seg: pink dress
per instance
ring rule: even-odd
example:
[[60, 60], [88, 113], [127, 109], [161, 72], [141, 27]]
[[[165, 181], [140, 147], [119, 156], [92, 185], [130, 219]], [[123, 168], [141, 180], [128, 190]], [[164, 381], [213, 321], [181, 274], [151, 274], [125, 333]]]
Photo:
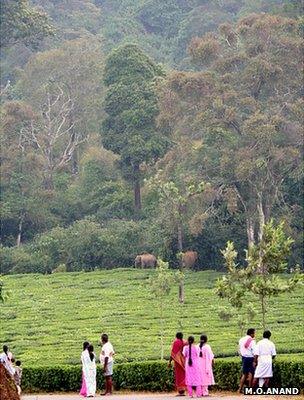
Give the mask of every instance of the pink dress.
[[200, 385], [205, 386], [214, 385], [214, 377], [212, 367], [212, 361], [214, 357], [214, 355], [209, 344], [204, 344], [201, 349], [200, 349], [198, 345], [198, 353], [202, 352], [202, 357], [199, 357], [199, 362], [201, 373], [201, 381]]
[[189, 345], [186, 345], [183, 350], [183, 354], [185, 358], [185, 365], [186, 381], [186, 385], [189, 386], [193, 386], [197, 387], [202, 385], [201, 372], [199, 361], [199, 354], [198, 349], [196, 345], [192, 344], [191, 347], [191, 354], [192, 364], [190, 367], [189, 362]]

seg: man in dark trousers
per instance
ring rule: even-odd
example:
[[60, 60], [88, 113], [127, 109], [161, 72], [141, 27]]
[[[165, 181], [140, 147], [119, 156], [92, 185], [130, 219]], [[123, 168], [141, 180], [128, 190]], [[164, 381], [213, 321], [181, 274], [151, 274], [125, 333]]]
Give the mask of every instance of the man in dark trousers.
[[112, 345], [109, 341], [108, 336], [107, 334], [102, 334], [101, 337], [101, 341], [102, 347], [100, 355], [100, 361], [102, 366], [103, 364], [103, 370], [105, 378], [105, 393], [101, 394], [103, 395], [108, 395], [112, 394], [112, 384], [113, 366], [114, 358], [113, 360], [114, 353], [115, 355], [114, 350]]
[[242, 371], [243, 373], [240, 381], [239, 392], [242, 392], [244, 385], [247, 379], [249, 387], [251, 387], [254, 373], [254, 352], [256, 343], [254, 339], [255, 335], [255, 329], [251, 328], [247, 330], [247, 335], [243, 337], [239, 340], [239, 353], [242, 358]]

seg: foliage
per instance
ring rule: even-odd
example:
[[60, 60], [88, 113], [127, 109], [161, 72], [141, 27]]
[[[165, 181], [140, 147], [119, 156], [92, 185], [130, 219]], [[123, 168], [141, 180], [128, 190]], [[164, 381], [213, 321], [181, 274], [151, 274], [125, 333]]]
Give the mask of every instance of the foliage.
[[[174, 268], [178, 265], [176, 254], [187, 249], [195, 249], [199, 254], [199, 268], [222, 268], [219, 251], [230, 237], [239, 253], [242, 249], [257, 242], [262, 235], [262, 226], [272, 218], [285, 221], [286, 231], [295, 240], [288, 266], [303, 262], [302, 230], [303, 208], [300, 200], [303, 196], [302, 172], [301, 125], [303, 118], [301, 91], [302, 6], [299, 1], [281, 0], [170, 1], [130, 0], [30, 0], [4, 2], [3, 27], [11, 29], [14, 21], [13, 42], [7, 42], [1, 58], [2, 83], [1, 88], [1, 244], [6, 247], [24, 246], [23, 251], [5, 249], [5, 274], [14, 267], [10, 260], [14, 252], [19, 270], [49, 272], [62, 263], [70, 269], [88, 268], [76, 258], [96, 250], [93, 240], [78, 253], [66, 239], [73, 262], [69, 266], [67, 253], [55, 250], [31, 250], [41, 234], [53, 234], [53, 228], [67, 229], [78, 221], [87, 220], [99, 224], [102, 230], [102, 256], [92, 256], [89, 268], [131, 265], [137, 252], [149, 251], [169, 261]], [[177, 243], [176, 200], [186, 195], [188, 187], [207, 182], [203, 194], [191, 197], [183, 214], [183, 246]], [[165, 201], [158, 193], [166, 182], [176, 187], [180, 195]], [[141, 191], [143, 196], [139, 222], [133, 225], [134, 199], [139, 209]], [[45, 30], [51, 20], [57, 35], [48, 35]], [[151, 188], [142, 178], [157, 182], [158, 188]], [[113, 239], [113, 247], [108, 242], [107, 235]], [[60, 96], [52, 108], [46, 103], [55, 101]], [[103, 149], [101, 142], [110, 149]]]
[[167, 145], [167, 140], [157, 132], [155, 121], [158, 112], [155, 82], [157, 77], [161, 76], [161, 69], [135, 45], [124, 45], [113, 51], [107, 58], [104, 73], [104, 82], [108, 89], [105, 99], [104, 107], [107, 115], [103, 122], [102, 131], [102, 141], [105, 147], [121, 156], [120, 163], [130, 174], [134, 189], [135, 214], [138, 216], [141, 206], [140, 180], [141, 176], [140, 167], [141, 163], [154, 161], [165, 153]]
[[[242, 322], [241, 329], [244, 330], [244, 325], [249, 323], [254, 315], [254, 311], [252, 305], [248, 300], [248, 295], [257, 296], [260, 302], [262, 318], [262, 327], [266, 330], [266, 301], [269, 297], [278, 295], [285, 292], [289, 293], [294, 290], [297, 284], [302, 280], [303, 276], [297, 273], [288, 280], [283, 280], [279, 278], [278, 273], [285, 272], [287, 264], [286, 259], [289, 253], [292, 240], [284, 235], [283, 224], [275, 227], [272, 220], [263, 228], [263, 237], [257, 245], [250, 248], [246, 253], [246, 267], [240, 268], [235, 262], [237, 255], [232, 242], [228, 242], [226, 248], [222, 253], [224, 257], [228, 274], [222, 277], [217, 283], [216, 288], [216, 292], [219, 297], [228, 301], [236, 310], [238, 315], [242, 312], [240, 316]], [[248, 319], [244, 318], [244, 309]]]
[[68, 272], [75, 271], [87, 271], [102, 268], [106, 269], [133, 265], [135, 257], [145, 251], [152, 251], [151, 239], [146, 222], [122, 220], [110, 220], [105, 227], [99, 223], [88, 219], [78, 220], [67, 228], [56, 227], [36, 237], [32, 244], [14, 248], [0, 247], [0, 254], [2, 262], [2, 273], [49, 273], [53, 271], [58, 271], [59, 266], [64, 265]]
[[[163, 362], [147, 361], [149, 362], [119, 364], [114, 366], [114, 370], [113, 379], [116, 390], [126, 389], [134, 391], [156, 391], [163, 392], [172, 390], [174, 386], [174, 381], [172, 370], [167, 368], [167, 363]], [[52, 392], [57, 391], [79, 391], [81, 383], [81, 366], [55, 366], [53, 367], [26, 367], [23, 371], [23, 389], [26, 391], [36, 391], [40, 390]], [[273, 385], [276, 387], [295, 387], [303, 390], [304, 384], [303, 378], [304, 372], [304, 368], [303, 361], [298, 360], [284, 361], [276, 360], [274, 364], [274, 374]], [[214, 372], [216, 384], [215, 388], [219, 390], [236, 390], [238, 386], [240, 371], [240, 360], [229, 361], [221, 360], [215, 360]], [[104, 382], [101, 368], [97, 368], [97, 389], [102, 389]]]
[[12, 1], [8, 0], [3, 0], [1, 3], [1, 17], [0, 21], [1, 29], [1, 46], [6, 47], [10, 46], [19, 42], [29, 45], [35, 46], [44, 37], [48, 35], [53, 34], [54, 30], [50, 23], [47, 15], [40, 10], [33, 8], [29, 5], [28, 0], [16, 0]]
[[[24, 367], [35, 365], [51, 366], [62, 365], [78, 365], [83, 341], [91, 340], [98, 354], [98, 346], [101, 330], [107, 331], [116, 353], [116, 362], [142, 361], [159, 359], [159, 312], [146, 288], [150, 278], [156, 276], [156, 270], [123, 268], [104, 271], [59, 273], [45, 275], [39, 274], [9, 275], [0, 277], [10, 294], [1, 308], [1, 318], [6, 321], [0, 332], [0, 342], [9, 344], [17, 360], [21, 359]], [[217, 357], [235, 356], [240, 332], [235, 319], [226, 324], [218, 318], [219, 299], [214, 293], [215, 281], [222, 275], [214, 271], [189, 272], [185, 275], [185, 287], [186, 293], [182, 320], [178, 310], [170, 306], [164, 308], [164, 335], [165, 357], [169, 357], [172, 340], [182, 324], [185, 337], [191, 334], [197, 339], [202, 332], [206, 332], [213, 350]], [[268, 325], [273, 334], [278, 353], [290, 353], [303, 352], [303, 287], [300, 286], [293, 292], [270, 298], [268, 306]], [[168, 298], [168, 305], [177, 303], [177, 285], [172, 288]], [[262, 330], [258, 328], [260, 320], [255, 316], [249, 324], [257, 327], [257, 339], [262, 338]], [[259, 305], [256, 297], [249, 297], [255, 308]]]
[[299, 117], [300, 91], [301, 47], [302, 43], [298, 21], [268, 14], [252, 14], [241, 19], [235, 24], [222, 24], [216, 32], [206, 34], [201, 38], [193, 38], [189, 47], [189, 53], [198, 72], [172, 72], [162, 93], [160, 123], [162, 128], [174, 133], [179, 141], [191, 139], [193, 144], [199, 143], [197, 154], [192, 157], [193, 174], [200, 174], [202, 179], [209, 182], [216, 193], [221, 205], [226, 204], [227, 210], [234, 218], [242, 214], [245, 218], [249, 247], [262, 236], [262, 226], [275, 214], [292, 218], [294, 206], [284, 200], [285, 189], [282, 185], [285, 180], [291, 178], [294, 184], [300, 181], [301, 150], [299, 146], [300, 142], [301, 126]]

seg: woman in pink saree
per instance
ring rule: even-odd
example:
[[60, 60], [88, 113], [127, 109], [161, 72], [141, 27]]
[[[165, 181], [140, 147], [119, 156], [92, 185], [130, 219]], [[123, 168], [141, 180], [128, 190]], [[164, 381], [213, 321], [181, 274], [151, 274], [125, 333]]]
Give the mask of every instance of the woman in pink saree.
[[184, 347], [186, 343], [183, 339], [183, 335], [180, 331], [176, 334], [176, 338], [172, 344], [171, 354], [168, 367], [172, 367], [171, 366], [172, 359], [174, 362], [174, 371], [175, 383], [175, 387], [181, 397], [184, 395], [186, 389], [185, 376], [185, 361], [184, 356], [182, 352]]
[[188, 345], [184, 346], [183, 353], [185, 360], [186, 383], [189, 396], [192, 397], [193, 395], [193, 389], [195, 390], [197, 398], [201, 396], [201, 384], [202, 386], [201, 372], [199, 360], [199, 349], [194, 343], [194, 337], [189, 335], [188, 341]]
[[200, 343], [198, 347], [199, 351], [199, 361], [201, 372], [201, 392], [203, 396], [208, 396], [209, 394], [208, 390], [208, 386], [215, 384], [214, 379], [213, 372], [212, 368], [214, 363], [214, 355], [211, 349], [210, 345], [206, 344], [208, 339], [207, 336], [203, 334], [200, 338]]

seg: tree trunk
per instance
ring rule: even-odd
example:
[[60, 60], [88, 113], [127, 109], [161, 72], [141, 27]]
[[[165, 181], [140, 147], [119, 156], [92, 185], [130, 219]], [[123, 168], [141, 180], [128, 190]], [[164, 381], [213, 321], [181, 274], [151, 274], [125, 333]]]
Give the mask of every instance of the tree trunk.
[[78, 174], [79, 170], [78, 165], [78, 155], [76, 150], [75, 150], [72, 155], [72, 173], [74, 176]]
[[260, 193], [258, 193], [258, 201], [257, 208], [258, 212], [259, 222], [258, 239], [260, 243], [261, 239], [262, 241], [264, 228], [265, 222], [265, 216], [263, 206], [262, 198], [262, 194]]
[[19, 247], [21, 243], [22, 233], [23, 224], [24, 216], [23, 212], [22, 212], [19, 218], [18, 231], [16, 243], [16, 246]]
[[[179, 221], [177, 228], [178, 245], [178, 250], [179, 252], [183, 252], [183, 232], [182, 225]], [[180, 260], [180, 265], [182, 268], [182, 260]]]
[[265, 331], [266, 327], [266, 299], [264, 294], [263, 293], [260, 297], [261, 302], [262, 318], [262, 323], [263, 331]]
[[48, 167], [46, 174], [46, 175], [44, 179], [44, 188], [47, 190], [52, 190], [54, 189], [53, 178], [53, 172]]
[[46, 171], [44, 181], [44, 186], [46, 190], [52, 190], [54, 189], [53, 180], [53, 171], [54, 167], [53, 162], [53, 149], [51, 145], [49, 143], [48, 146], [46, 154], [46, 167], [45, 165]]
[[181, 279], [179, 285], [179, 301], [182, 305], [183, 304], [185, 299], [184, 284], [184, 279]]
[[[181, 222], [179, 222], [177, 228], [178, 246], [178, 250], [180, 254], [183, 252], [183, 231]], [[184, 279], [181, 279], [179, 283], [179, 302], [183, 304], [185, 299], [184, 286]], [[180, 271], [183, 272], [183, 265], [182, 256], [180, 256], [179, 265], [180, 263]]]
[[133, 167], [133, 175], [134, 195], [134, 204], [135, 218], [139, 220], [141, 208], [141, 198], [140, 179], [140, 175], [139, 164], [135, 164]]
[[160, 304], [161, 312], [160, 326], [161, 344], [161, 360], [165, 359], [164, 358], [164, 325], [163, 308], [163, 301], [161, 301], [161, 306]]
[[251, 217], [247, 217], [246, 222], [247, 226], [247, 230], [248, 248], [249, 251], [252, 246], [253, 246], [255, 242], [254, 233], [255, 228], [253, 219]]

